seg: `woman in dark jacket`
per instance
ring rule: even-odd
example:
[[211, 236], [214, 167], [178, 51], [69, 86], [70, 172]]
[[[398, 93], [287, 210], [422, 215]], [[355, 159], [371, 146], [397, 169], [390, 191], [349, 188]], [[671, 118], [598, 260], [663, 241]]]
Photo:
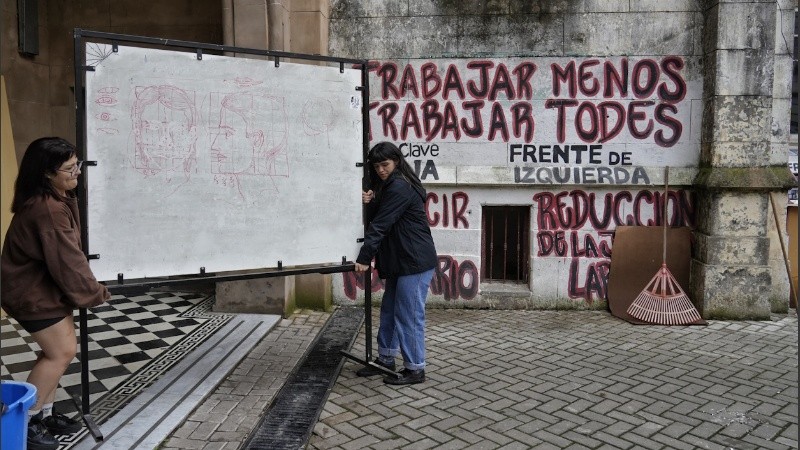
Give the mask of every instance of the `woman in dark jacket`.
[[41, 138], [31, 143], [24, 155], [19, 170], [11, 209], [14, 214], [5, 238], [0, 259], [0, 293], [3, 309], [28, 332], [42, 350], [26, 381], [37, 387], [37, 400], [29, 412], [27, 446], [29, 450], [58, 448], [59, 444], [52, 434], [68, 434], [80, 430], [81, 423], [52, 410], [55, 395], [60, 379], [76, 354], [77, 344], [73, 315], [75, 308], [98, 306], [110, 297], [106, 287], [97, 282], [91, 271], [81, 244], [81, 231], [77, 201], [72, 191], [77, 185], [81, 165], [74, 146], [61, 138]]
[[[428, 290], [437, 261], [437, 255], [424, 208], [426, 193], [420, 181], [404, 158], [397, 146], [386, 141], [375, 145], [369, 152], [368, 161], [371, 172], [372, 188], [362, 194], [362, 199], [368, 206], [368, 216], [371, 220], [355, 265], [357, 273], [369, 271], [371, 260], [375, 257], [379, 276], [385, 280], [380, 313], [380, 326], [377, 334], [378, 356], [373, 363], [395, 371], [395, 356], [402, 354], [405, 368], [395, 376], [384, 377], [384, 383], [399, 385], [420, 383], [425, 381], [425, 346], [424, 339], [425, 317], [425, 304]], [[382, 374], [379, 369], [367, 366], [356, 373], [361, 377]]]

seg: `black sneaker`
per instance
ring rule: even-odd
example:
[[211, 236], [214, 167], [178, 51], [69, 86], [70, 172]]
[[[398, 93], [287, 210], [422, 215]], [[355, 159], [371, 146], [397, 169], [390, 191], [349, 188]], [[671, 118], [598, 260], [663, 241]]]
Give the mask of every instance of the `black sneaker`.
[[51, 416], [45, 417], [41, 420], [42, 424], [46, 427], [51, 434], [56, 435], [60, 435], [71, 434], [81, 430], [82, 426], [81, 423], [64, 415], [53, 412]]
[[423, 383], [425, 380], [425, 374], [424, 369], [416, 370], [412, 370], [404, 368], [396, 376], [388, 376], [384, 377], [384, 383], [392, 385], [403, 385]]
[[27, 450], [56, 450], [59, 446], [59, 442], [48, 430], [41, 420], [41, 412], [30, 418], [27, 430]]
[[[357, 371], [356, 375], [360, 377], [367, 377], [377, 375], [385, 375], [385, 372], [375, 367], [371, 366], [365, 366]], [[395, 363], [386, 364], [380, 361], [377, 357], [373, 362], [375, 364], [385, 368], [391, 371], [395, 371], [396, 367]]]

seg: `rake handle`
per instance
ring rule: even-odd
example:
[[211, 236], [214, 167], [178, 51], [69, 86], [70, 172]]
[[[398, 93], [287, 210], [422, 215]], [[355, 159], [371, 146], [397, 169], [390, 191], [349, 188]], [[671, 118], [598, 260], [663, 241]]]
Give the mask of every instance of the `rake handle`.
[[669, 173], [669, 167], [666, 165], [664, 173], [665, 189], [663, 203], [663, 214], [662, 218], [663, 222], [663, 247], [662, 260], [663, 264], [666, 264], [667, 238], [667, 221], [668, 223], [667, 214], [668, 193]]

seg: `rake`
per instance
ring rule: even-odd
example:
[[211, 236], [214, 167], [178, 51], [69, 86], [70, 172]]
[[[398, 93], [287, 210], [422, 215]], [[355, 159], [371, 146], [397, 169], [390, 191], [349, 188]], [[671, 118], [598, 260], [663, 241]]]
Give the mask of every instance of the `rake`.
[[691, 301], [681, 288], [679, 284], [668, 268], [666, 262], [667, 240], [667, 209], [669, 168], [665, 167], [665, 193], [663, 199], [663, 252], [661, 267], [628, 308], [626, 313], [635, 318], [650, 323], [664, 325], [684, 325], [703, 320]]

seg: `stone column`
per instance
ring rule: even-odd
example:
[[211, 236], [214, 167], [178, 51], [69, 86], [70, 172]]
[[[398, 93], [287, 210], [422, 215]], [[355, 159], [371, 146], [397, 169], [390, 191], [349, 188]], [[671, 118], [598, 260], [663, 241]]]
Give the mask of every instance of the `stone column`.
[[292, 4], [291, 27], [291, 47], [293, 52], [311, 54], [328, 55], [328, 29], [330, 7], [329, 0], [294, 0]]
[[[291, 18], [288, 36], [291, 51], [296, 53], [328, 55], [328, 28], [329, 0], [292, 0], [291, 5]], [[297, 306], [310, 309], [329, 311], [332, 306], [332, 277], [342, 275], [320, 274], [308, 274], [299, 276], [296, 283], [296, 296]]]
[[[327, 55], [328, 37], [328, 17], [329, 5], [328, 0], [222, 0], [223, 18], [223, 34], [225, 44], [243, 47]], [[283, 304], [283, 316], [291, 315], [297, 297], [298, 307], [328, 310], [331, 306], [332, 289], [331, 275], [309, 274], [296, 277], [283, 277], [218, 283], [216, 311], [276, 313], [278, 306]]]
[[269, 49], [269, 17], [267, 3], [263, 0], [223, 0], [223, 12], [227, 9], [231, 9], [232, 22], [222, 24], [225, 28], [232, 25], [232, 33], [227, 29], [223, 29], [223, 35], [229, 40], [231, 35], [234, 41], [230, 44], [225, 44], [241, 47], [260, 49]]
[[[282, 11], [281, 5], [287, 1], [243, 0], [222, 0], [223, 22], [223, 40], [225, 45], [258, 49], [283, 50], [283, 22], [288, 23], [288, 19]], [[217, 283], [214, 311], [223, 312], [278, 314], [288, 318], [295, 310], [295, 280], [293, 276], [285, 277], [261, 278]], [[261, 58], [253, 55], [238, 55], [253, 58]]]
[[290, 40], [291, 20], [291, 0], [269, 0], [270, 29], [269, 38], [269, 49], [279, 51], [297, 51], [291, 48]]
[[768, 234], [770, 192], [784, 192], [794, 183], [786, 165], [787, 155], [773, 155], [771, 140], [776, 51], [775, 36], [777, 2], [744, 3], [712, 0], [706, 2], [704, 35], [704, 103], [701, 139], [701, 168], [693, 184], [699, 198], [696, 206], [698, 221], [695, 236], [690, 287], [691, 295], [705, 318], [768, 318], [770, 313], [770, 294], [773, 283], [773, 275], [769, 266], [770, 242]]

